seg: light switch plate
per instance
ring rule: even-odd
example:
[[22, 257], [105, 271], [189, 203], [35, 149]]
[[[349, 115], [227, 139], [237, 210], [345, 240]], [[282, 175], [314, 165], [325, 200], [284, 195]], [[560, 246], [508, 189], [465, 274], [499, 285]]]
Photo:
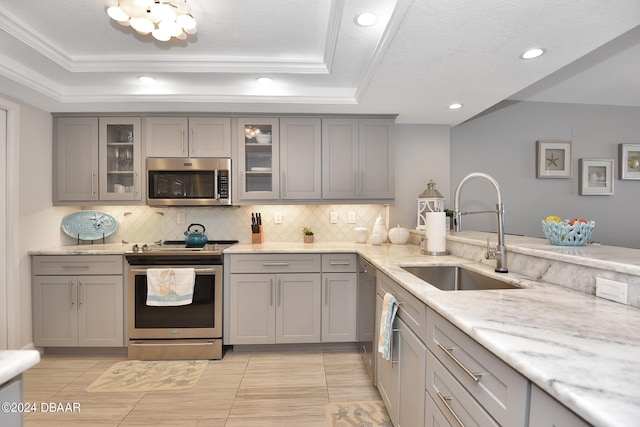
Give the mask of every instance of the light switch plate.
[[628, 284], [626, 283], [616, 281], [599, 277], [596, 277], [596, 296], [598, 297], [607, 299], [624, 304], [628, 304]]
[[353, 211], [349, 211], [348, 214], [348, 223], [351, 224], [355, 224], [356, 220], [356, 213]]
[[277, 211], [275, 212], [274, 213], [274, 223], [277, 224], [282, 224], [283, 216], [282, 218], [282, 213], [281, 211]]
[[332, 211], [330, 214], [330, 223], [335, 224], [338, 222], [338, 214], [336, 211]]
[[186, 222], [186, 213], [182, 212], [178, 212], [177, 215], [177, 219], [176, 217], [177, 224], [185, 224]]

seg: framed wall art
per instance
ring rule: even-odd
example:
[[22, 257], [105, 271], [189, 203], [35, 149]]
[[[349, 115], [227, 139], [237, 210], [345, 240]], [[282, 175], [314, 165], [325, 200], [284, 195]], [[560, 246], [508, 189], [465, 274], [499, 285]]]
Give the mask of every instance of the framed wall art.
[[572, 141], [543, 140], [537, 140], [537, 167], [536, 178], [572, 178], [572, 172], [571, 167], [572, 161], [572, 155], [571, 153]]
[[579, 159], [579, 195], [614, 195], [614, 180], [613, 175], [614, 163], [614, 159]]
[[640, 144], [619, 144], [619, 178], [622, 180], [640, 180]]

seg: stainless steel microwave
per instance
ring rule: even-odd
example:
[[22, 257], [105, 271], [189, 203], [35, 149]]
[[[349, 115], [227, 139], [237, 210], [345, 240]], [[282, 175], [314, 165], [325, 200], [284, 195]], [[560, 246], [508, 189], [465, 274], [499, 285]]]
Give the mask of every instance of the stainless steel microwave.
[[147, 178], [147, 204], [151, 206], [204, 206], [231, 205], [231, 159], [227, 158], [147, 158], [146, 162]]

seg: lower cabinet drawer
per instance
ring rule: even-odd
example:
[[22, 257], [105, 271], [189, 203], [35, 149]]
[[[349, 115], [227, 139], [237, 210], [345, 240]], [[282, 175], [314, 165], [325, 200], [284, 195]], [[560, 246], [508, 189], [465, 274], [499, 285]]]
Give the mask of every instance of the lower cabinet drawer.
[[123, 275], [123, 255], [38, 255], [32, 257], [32, 271], [34, 275]]
[[425, 427], [454, 427], [445, 417], [429, 394], [430, 393], [425, 393]]
[[383, 298], [386, 292], [393, 294], [398, 302], [398, 313], [409, 327], [420, 337], [424, 337], [426, 333], [426, 314], [427, 306], [421, 301], [407, 290], [387, 276], [385, 274], [378, 272], [376, 281], [377, 285], [377, 293]]
[[230, 273], [294, 273], [317, 272], [321, 271], [321, 254], [234, 254], [230, 256]]
[[529, 383], [524, 377], [433, 310], [429, 308], [427, 312], [428, 333], [426, 339], [427, 346], [430, 351], [446, 368], [468, 392], [501, 426], [519, 426], [526, 425], [526, 417]]
[[[432, 353], [428, 351], [427, 358], [427, 372], [426, 376], [427, 380], [426, 387], [428, 393], [449, 423], [451, 425], [498, 427], [500, 426], [483, 408], [472, 396], [436, 358]], [[516, 424], [505, 424], [505, 426], [510, 425], [516, 426]]]
[[332, 253], [330, 254], [322, 254], [322, 271], [326, 273], [327, 272], [357, 272], [357, 254], [339, 253]]

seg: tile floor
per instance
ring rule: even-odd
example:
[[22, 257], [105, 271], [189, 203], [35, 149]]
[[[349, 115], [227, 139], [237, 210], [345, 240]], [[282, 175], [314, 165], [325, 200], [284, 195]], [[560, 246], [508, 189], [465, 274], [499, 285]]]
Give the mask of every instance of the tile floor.
[[24, 401], [29, 402], [80, 403], [80, 413], [30, 413], [25, 416], [25, 427], [82, 426], [113, 427], [117, 426], [234, 427], [288, 427], [325, 427], [324, 407], [328, 402], [341, 401], [380, 400], [378, 392], [370, 383], [360, 356], [356, 351], [274, 352], [231, 352], [226, 353], [222, 360], [210, 361], [197, 384], [188, 390], [129, 393], [89, 393], [84, 390], [113, 364], [127, 358], [120, 356], [92, 356], [44, 355], [40, 363], [24, 374]]

